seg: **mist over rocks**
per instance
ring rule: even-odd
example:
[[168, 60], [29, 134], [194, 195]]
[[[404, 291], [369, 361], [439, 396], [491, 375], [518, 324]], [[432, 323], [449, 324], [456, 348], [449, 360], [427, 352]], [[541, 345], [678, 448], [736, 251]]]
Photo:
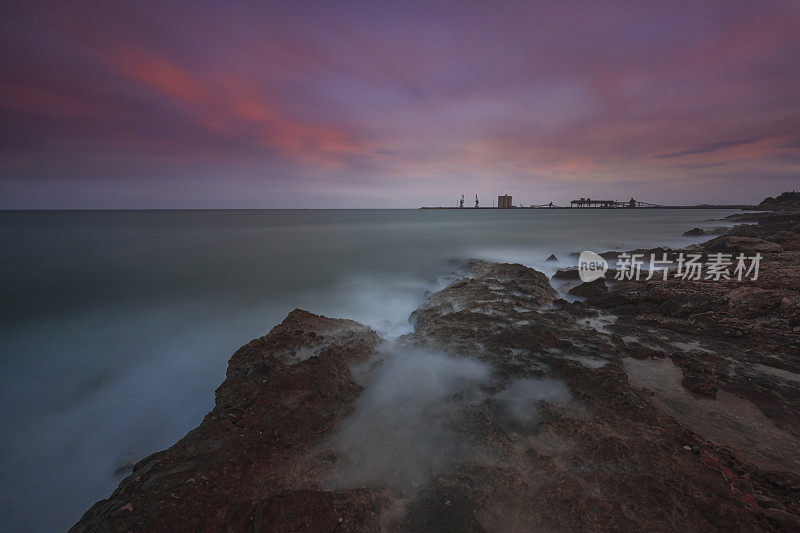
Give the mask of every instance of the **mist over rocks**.
[[[266, 335], [243, 346], [230, 359], [226, 379], [216, 391], [216, 405], [199, 426], [174, 445], [139, 461], [110, 497], [95, 504], [71, 530], [76, 531], [110, 530], [115, 531], [258, 529], [269, 528], [278, 523], [305, 527], [330, 526], [330, 517], [358, 530], [376, 526], [377, 514], [369, 509], [385, 500], [380, 490], [320, 491], [330, 457], [324, 454], [310, 455], [309, 451], [350, 412], [363, 388], [354, 380], [350, 367], [373, 353], [380, 340], [372, 330], [353, 321], [327, 318], [296, 309]], [[295, 354], [303, 348], [319, 354], [297, 362]]]
[[[388, 342], [364, 325], [296, 310], [265, 336], [248, 343], [234, 354], [213, 408], [200, 425], [172, 447], [140, 461], [111, 497], [94, 505], [74, 527], [74, 531], [193, 528], [200, 530], [402, 530], [413, 531], [604, 530], [777, 531], [794, 529], [800, 519], [800, 287], [800, 254], [795, 220], [784, 218], [732, 229], [729, 235], [768, 242], [757, 281], [604, 281], [580, 285], [585, 301], [565, 301], [554, 287], [575, 281], [558, 274], [553, 280], [523, 265], [472, 261], [441, 290], [430, 294], [410, 316], [413, 332]], [[753, 242], [728, 240], [733, 252]]]
[[449, 423], [461, 416], [469, 404], [486, 396], [478, 387], [491, 375], [491, 365], [467, 358], [456, 358], [427, 349], [393, 344], [380, 348], [373, 372], [366, 382], [366, 389], [356, 402], [355, 410], [330, 437], [329, 443], [339, 457], [326, 482], [331, 486], [341, 488], [374, 487], [387, 488], [405, 496], [413, 496], [432, 476], [434, 472], [443, 470], [462, 459], [469, 452], [462, 449]]
[[539, 378], [521, 378], [513, 380], [510, 385], [502, 391], [494, 396], [507, 411], [510, 416], [517, 422], [523, 425], [537, 424], [540, 420], [538, 408], [541, 402], [547, 402], [551, 404], [562, 404], [567, 402], [572, 398], [569, 390], [563, 382], [558, 380]]

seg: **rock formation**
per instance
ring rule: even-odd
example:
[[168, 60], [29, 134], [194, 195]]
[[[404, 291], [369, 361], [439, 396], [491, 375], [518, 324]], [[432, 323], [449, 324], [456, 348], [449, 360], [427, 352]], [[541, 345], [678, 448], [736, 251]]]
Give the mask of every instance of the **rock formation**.
[[[609, 277], [579, 286], [573, 269], [554, 276], [556, 289], [566, 281], [584, 301], [564, 301], [544, 274], [520, 265], [471, 261], [449, 286], [430, 296], [410, 317], [414, 332], [393, 342], [394, 359], [387, 361], [386, 346], [367, 326], [296, 310], [265, 336], [250, 342], [234, 353], [212, 410], [196, 428], [170, 448], [141, 460], [110, 497], [95, 504], [72, 529], [76, 531], [208, 530], [251, 531], [469, 531], [592, 530], [800, 531], [800, 286], [800, 222], [791, 215], [766, 215], [755, 225], [741, 226], [703, 245], [702, 252], [760, 252], [764, 258], [756, 281], [614, 281]], [[393, 360], [426, 371], [385, 381]], [[390, 479], [363, 474], [370, 461], [389, 461]], [[376, 426], [393, 438], [374, 440], [368, 431]], [[399, 398], [393, 412], [374, 398]], [[422, 453], [397, 455], [402, 446], [419, 446]], [[355, 434], [372, 446], [368, 454], [356, 454], [364, 444]]]

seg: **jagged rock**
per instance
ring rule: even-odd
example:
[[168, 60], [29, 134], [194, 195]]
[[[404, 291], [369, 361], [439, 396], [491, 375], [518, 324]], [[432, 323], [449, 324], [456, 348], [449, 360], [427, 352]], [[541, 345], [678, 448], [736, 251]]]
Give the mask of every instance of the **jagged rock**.
[[683, 236], [701, 236], [706, 234], [706, 233], [702, 228], [696, 227], [683, 233]]
[[580, 279], [579, 272], [577, 268], [571, 268], [567, 269], [561, 269], [557, 270], [553, 276], [553, 279], [564, 280], [576, 280]]
[[[628, 282], [615, 284], [610, 294], [599, 288], [603, 280], [584, 285], [598, 287], [598, 293], [621, 296], [616, 304], [626, 308], [622, 325], [609, 327], [620, 335], [635, 335], [637, 342], [631, 345], [581, 322], [589, 315], [573, 312], [590, 306], [557, 301], [555, 307], [525, 308], [525, 291], [506, 292], [503, 300], [491, 300], [485, 290], [486, 280], [467, 278], [442, 291], [456, 290], [461, 309], [455, 310], [434, 303], [410, 339], [461, 355], [493, 362], [499, 382], [487, 386], [508, 391], [507, 381], [535, 376], [564, 380], [573, 396], [592, 406], [592, 423], [583, 422], [573, 407], [565, 411], [556, 405], [546, 410], [548, 419], [535, 429], [516, 427], [493, 402], [479, 404], [466, 419], [452, 421], [461, 440], [480, 442], [481, 450], [514, 467], [490, 467], [472, 461], [453, 474], [453, 480], [414, 496], [402, 524], [411, 530], [424, 530], [437, 523], [456, 529], [576, 529], [585, 525], [587, 516], [595, 516], [608, 530], [624, 526], [610, 509], [631, 503], [639, 496], [623, 495], [616, 487], [638, 485], [637, 494], [666, 494], [681, 510], [680, 524], [690, 530], [710, 523], [724, 530], [727, 518], [756, 529], [762, 528], [759, 511], [746, 505], [741, 493], [730, 490], [730, 483], [741, 475], [756, 480], [765, 475], [707, 441], [698, 443], [658, 409], [653, 409], [646, 391], [632, 387], [612, 364], [597, 359], [597, 354], [606, 354], [612, 362], [627, 357], [660, 357], [677, 350], [673, 360], [683, 374], [679, 383], [693, 394], [714, 398], [720, 387], [731, 387], [762, 406], [792, 405], [765, 411], [785, 427], [800, 428], [800, 418], [794, 412], [800, 402], [789, 394], [766, 392], [765, 386], [771, 378], [763, 374], [737, 374], [750, 366], [738, 342], [716, 341], [701, 330], [687, 326], [717, 307], [724, 307], [734, 285], [678, 282]], [[658, 529], [664, 525], [652, 513], [645, 511], [627, 514], [627, 526]], [[588, 470], [571, 471], [565, 464], [587, 465], [598, 496], [589, 502], [581, 488]], [[686, 446], [703, 460], [677, 461], [671, 447], [675, 441], [692, 443]], [[701, 511], [695, 507], [699, 493], [715, 503]], [[692, 348], [684, 351], [664, 341], [663, 336], [678, 339]], [[649, 471], [653, 464], [660, 464], [657, 479], [631, 473]], [[460, 501], [460, 511], [447, 513], [446, 501]], [[612, 475], [595, 471], [599, 464], [614, 465]], [[566, 449], [548, 446], [542, 442], [570, 442]], [[686, 321], [674, 326], [667, 321], [672, 315]], [[648, 434], [647, 444], [632, 434], [637, 431]], [[758, 490], [765, 494], [774, 490], [758, 481]], [[702, 347], [699, 342], [710, 343], [719, 354]], [[539, 444], [520, 451], [522, 441]], [[782, 463], [781, 457], [773, 457], [770, 468]], [[764, 362], [771, 356], [767, 349], [760, 356]], [[661, 347], [650, 351], [644, 344]], [[643, 497], [640, 508], [649, 508]], [[727, 513], [736, 508], [736, 519]], [[711, 481], [709, 470], [718, 476]], [[751, 448], [740, 449], [746, 456]], [[796, 392], [800, 387], [786, 384]]]
[[[321, 487], [328, 463], [313, 451], [341, 417], [349, 413], [362, 389], [354, 380], [349, 366], [365, 359], [374, 351], [379, 339], [371, 329], [352, 321], [327, 318], [296, 309], [266, 335], [243, 346], [230, 359], [226, 379], [216, 391], [216, 405], [199, 426], [168, 449], [141, 460], [113, 494], [90, 508], [71, 531], [128, 531], [272, 529], [282, 523], [286, 528], [335, 529], [341, 516], [352, 529], [374, 529], [385, 497], [380, 489], [366, 489], [359, 491], [295, 490]], [[315, 355], [299, 359], [295, 354], [301, 349]]]
[[758, 208], [763, 210], [776, 211], [795, 212], [800, 211], [800, 192], [793, 191], [791, 192], [784, 192], [775, 198], [769, 197], [764, 200], [759, 204]]
[[558, 260], [558, 258], [553, 254], [552, 254], [545, 260], [548, 262], [557, 262]]
[[518, 264], [503, 264], [480, 261], [469, 262], [466, 274], [442, 290], [432, 295], [410, 316], [417, 334], [434, 337], [433, 330], [438, 327], [444, 317], [458, 321], [462, 329], [468, 327], [471, 319], [481, 314], [488, 314], [500, 317], [508, 317], [517, 315], [513, 301], [508, 295], [521, 294], [520, 308], [535, 309], [551, 303], [555, 298], [557, 293], [551, 286], [547, 277], [542, 273]]
[[729, 227], [723, 226], [714, 226], [716, 227], [707, 228], [704, 230], [707, 234], [712, 235], [719, 235], [726, 234], [730, 229]]
[[587, 283], [586, 282], [570, 289], [568, 293], [572, 295], [586, 297], [596, 294], [600, 291], [602, 293], [608, 290], [603, 278], [600, 278]]
[[725, 235], [716, 238], [704, 244], [704, 248], [710, 252], [735, 253], [756, 253], [779, 252], [783, 250], [781, 246], [773, 242], [767, 241], [763, 239], [729, 235]]
[[722, 220], [726, 220], [740, 222], [757, 222], [765, 214], [762, 212], [758, 212], [754, 213], [737, 213], [727, 216]]

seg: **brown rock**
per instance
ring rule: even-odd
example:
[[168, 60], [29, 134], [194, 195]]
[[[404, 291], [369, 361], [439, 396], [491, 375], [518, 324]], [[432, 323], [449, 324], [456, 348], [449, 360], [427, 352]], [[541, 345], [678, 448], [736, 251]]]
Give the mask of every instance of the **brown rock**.
[[767, 509], [777, 509], [785, 511], [786, 509], [784, 505], [774, 499], [760, 494], [756, 494], [755, 497], [756, 500], [762, 508]]
[[765, 516], [784, 527], [789, 531], [796, 531], [800, 530], [800, 519], [797, 515], [791, 514], [786, 511], [778, 509], [767, 509], [763, 512]]
[[575, 287], [571, 288], [568, 292], [569, 294], [577, 296], [587, 297], [595, 295], [599, 293], [605, 293], [608, 289], [602, 277], [590, 282], [585, 282]]
[[731, 253], [761, 253], [780, 252], [784, 249], [776, 243], [757, 238], [724, 235], [711, 240], [704, 244], [704, 248], [710, 252]]
[[[382, 490], [366, 489], [362, 491], [308, 491], [291, 489], [321, 486], [330, 463], [310, 452], [341, 417], [349, 413], [362, 389], [354, 380], [349, 367], [372, 354], [379, 339], [370, 328], [349, 320], [332, 319], [295, 309], [270, 333], [241, 347], [229, 361], [226, 379], [216, 391], [216, 405], [199, 426], [170, 448], [142, 460], [109, 498], [93, 505], [71, 531], [223, 530], [236, 524], [248, 523], [257, 530], [276, 528], [276, 520], [284, 520], [288, 527], [301, 526], [317, 530], [335, 528], [340, 509], [357, 506], [381, 507]], [[350, 520], [351, 529], [373, 529], [375, 513], [356, 512]], [[295, 355], [299, 350], [316, 354], [306, 358]]]
[[564, 280], [576, 280], [580, 279], [578, 269], [576, 268], [572, 268], [568, 269], [563, 269], [557, 270], [553, 276], [553, 279]]
[[759, 204], [758, 208], [764, 210], [788, 212], [800, 211], [800, 192], [793, 191], [781, 193], [777, 198], [768, 197]]

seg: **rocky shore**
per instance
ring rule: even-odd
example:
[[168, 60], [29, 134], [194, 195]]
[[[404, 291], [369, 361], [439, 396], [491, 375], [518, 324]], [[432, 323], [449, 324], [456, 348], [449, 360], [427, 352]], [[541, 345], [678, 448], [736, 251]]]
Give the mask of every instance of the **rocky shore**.
[[523, 265], [470, 261], [448, 286], [432, 295], [410, 316], [414, 332], [389, 343], [362, 324], [295, 310], [266, 335], [243, 346], [231, 357], [224, 383], [216, 390], [216, 405], [199, 426], [170, 448], [139, 461], [110, 497], [91, 506], [72, 531], [206, 530], [211, 531], [485, 531], [578, 530], [799, 531], [800, 523], [800, 201], [783, 195], [763, 205], [774, 210], [747, 216], [749, 221], [692, 248], [696, 253], [759, 253], [763, 256], [758, 280], [611, 280], [580, 283], [575, 270], [563, 270], [552, 279]]

